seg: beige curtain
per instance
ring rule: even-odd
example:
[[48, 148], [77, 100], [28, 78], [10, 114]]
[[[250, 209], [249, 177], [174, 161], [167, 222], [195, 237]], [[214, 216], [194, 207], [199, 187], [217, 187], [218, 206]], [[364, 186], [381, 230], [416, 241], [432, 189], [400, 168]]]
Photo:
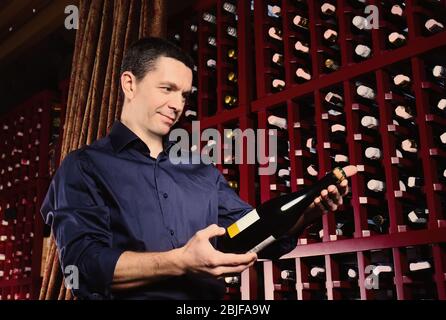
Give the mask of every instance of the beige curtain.
[[[119, 71], [122, 58], [126, 49], [131, 43], [139, 38], [149, 36], [165, 36], [166, 24], [166, 0], [79, 0], [79, 6], [80, 19], [76, 37], [65, 122], [62, 144], [62, 159], [71, 151], [106, 135], [107, 130], [120, 115], [122, 100], [119, 84]], [[69, 300], [73, 298], [70, 291], [65, 288], [59, 263], [57, 249], [53, 238], [51, 238], [44, 270], [44, 276], [39, 299], [43, 300], [54, 299]]]

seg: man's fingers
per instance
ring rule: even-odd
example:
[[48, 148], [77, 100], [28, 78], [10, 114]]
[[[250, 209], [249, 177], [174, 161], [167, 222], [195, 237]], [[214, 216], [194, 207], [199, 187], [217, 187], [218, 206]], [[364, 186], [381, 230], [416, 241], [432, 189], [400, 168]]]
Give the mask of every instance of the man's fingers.
[[255, 262], [257, 259], [257, 254], [255, 253], [237, 254], [225, 253], [221, 253], [217, 258], [217, 265], [228, 266], [236, 266], [245, 264], [249, 264]]
[[221, 266], [217, 267], [211, 271], [216, 277], [226, 274], [240, 273], [244, 271], [246, 269], [252, 266], [254, 262], [250, 263], [236, 266]]
[[328, 212], [328, 208], [326, 208], [323, 204], [320, 196], [316, 198], [315, 198], [314, 202], [315, 206], [319, 208], [321, 211], [321, 212], [325, 213]]
[[225, 228], [220, 227], [214, 223], [206, 228], [197, 232], [197, 235], [200, 236], [204, 237], [207, 239], [214, 238], [212, 237], [220, 236], [224, 235], [226, 231]]
[[329, 198], [333, 200], [336, 205], [341, 205], [343, 202], [342, 197], [338, 189], [335, 185], [330, 185], [327, 190], [328, 190], [329, 194]]
[[342, 197], [343, 196], [344, 196], [348, 194], [349, 190], [348, 184], [348, 180], [344, 180], [340, 183], [339, 187], [339, 191]]
[[326, 189], [325, 189], [321, 191], [321, 197], [322, 203], [327, 209], [328, 210], [333, 210], [333, 211], [337, 209], [337, 205], [330, 199], [328, 190]]

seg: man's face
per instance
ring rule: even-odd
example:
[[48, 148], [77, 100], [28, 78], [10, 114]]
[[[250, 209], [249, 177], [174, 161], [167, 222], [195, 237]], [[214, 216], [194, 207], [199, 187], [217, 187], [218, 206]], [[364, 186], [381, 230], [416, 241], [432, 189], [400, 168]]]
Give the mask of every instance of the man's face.
[[179, 118], [184, 108], [186, 99], [191, 90], [192, 80], [192, 73], [191, 69], [181, 62], [175, 59], [166, 57], [159, 57], [155, 63], [155, 69], [147, 73], [143, 79], [136, 84], [130, 107], [132, 115], [131, 121], [139, 127], [151, 134], [159, 136], [164, 136], [168, 134], [171, 128]]

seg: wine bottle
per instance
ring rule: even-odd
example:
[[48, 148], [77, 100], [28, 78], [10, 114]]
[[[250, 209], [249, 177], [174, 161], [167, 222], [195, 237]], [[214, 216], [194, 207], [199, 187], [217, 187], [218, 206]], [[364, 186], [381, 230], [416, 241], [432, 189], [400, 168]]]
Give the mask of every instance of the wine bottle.
[[335, 30], [331, 29], [327, 29], [324, 33], [323, 36], [325, 40], [331, 43], [335, 43], [337, 42], [338, 34]]
[[310, 48], [308, 44], [303, 42], [299, 40], [297, 42], [296, 40], [295, 47], [294, 45], [296, 51], [300, 53], [302, 53], [308, 55], [310, 51]]
[[237, 8], [234, 4], [228, 2], [224, 2], [222, 7], [224, 11], [225, 11], [232, 14], [236, 14]]
[[273, 79], [272, 84], [272, 88], [277, 91], [280, 91], [284, 89], [285, 85], [285, 81], [284, 81], [280, 79]]
[[378, 127], [379, 126], [379, 122], [377, 118], [370, 116], [363, 116], [361, 120], [361, 125], [365, 127], [370, 129], [374, 129]]
[[393, 45], [398, 47], [401, 46], [405, 45], [407, 40], [405, 36], [404, 35], [397, 32], [392, 32], [388, 37], [389, 42]]
[[234, 49], [229, 49], [227, 53], [227, 55], [230, 59], [235, 60], [237, 60], [237, 51]]
[[368, 181], [367, 186], [368, 189], [375, 192], [380, 192], [384, 191], [385, 187], [385, 183], [382, 181], [374, 179], [372, 179]]
[[426, 223], [427, 223], [428, 217], [428, 209], [421, 209], [417, 208], [415, 209], [410, 211], [407, 215], [409, 219], [410, 222], [414, 224], [422, 225]]
[[304, 69], [306, 68], [299, 67], [296, 71], [296, 76], [300, 79], [302, 79], [306, 81], [311, 80], [312, 77], [308, 70]]
[[240, 277], [238, 276], [227, 276], [229, 277], [224, 277], [224, 280], [227, 285], [231, 285], [232, 286], [241, 284], [240, 283]]
[[229, 26], [228, 26], [226, 30], [227, 34], [232, 37], [237, 38], [237, 29], [235, 27]]
[[409, 139], [405, 139], [405, 140], [401, 142], [401, 146], [404, 151], [411, 153], [417, 153], [418, 149], [417, 142], [416, 144], [415, 140]]
[[428, 271], [429, 270], [432, 268], [431, 263], [428, 261], [420, 261], [416, 262], [411, 262], [409, 265], [409, 270], [412, 272]]
[[371, 51], [370, 47], [367, 46], [362, 44], [360, 44], [355, 47], [355, 51], [356, 55], [357, 55], [363, 58], [367, 58], [370, 57], [371, 53]]
[[224, 99], [225, 106], [229, 107], [230, 108], [237, 104], [237, 99], [238, 101], [237, 97], [229, 95], [226, 95]]
[[278, 18], [281, 16], [281, 7], [276, 5], [268, 5], [267, 10], [267, 14], [269, 17]]
[[216, 16], [212, 14], [208, 13], [203, 13], [202, 17], [204, 21], [206, 21], [212, 24], [216, 24]]
[[425, 22], [425, 27], [429, 32], [433, 33], [437, 33], [440, 32], [444, 30], [444, 25], [434, 19], [430, 19]]
[[268, 31], [268, 35], [273, 39], [280, 41], [282, 41], [282, 32], [279, 28], [275, 27], [270, 27]]
[[308, 19], [299, 15], [296, 15], [293, 20], [294, 25], [298, 26], [299, 27], [304, 29], [308, 29], [309, 21]]
[[[357, 170], [355, 166], [347, 166], [343, 168], [335, 168], [324, 177], [309, 187], [296, 192], [277, 197], [263, 203], [227, 228], [226, 233], [223, 237], [219, 238], [219, 246], [223, 252], [258, 252], [262, 250], [282, 236], [291, 232], [300, 234], [306, 226], [299, 226], [303, 212], [308, 208], [321, 191], [330, 185], [339, 183], [355, 174]], [[310, 218], [306, 223], [310, 224], [313, 222]]]
[[335, 14], [336, 10], [336, 6], [330, 3], [323, 3], [321, 7], [321, 11], [324, 15], [331, 16]]
[[313, 278], [324, 279], [325, 277], [325, 268], [316, 266], [310, 269], [310, 274]]
[[283, 66], [283, 55], [279, 53], [274, 53], [272, 57], [272, 62], [279, 66]]
[[362, 97], [370, 100], [374, 100], [376, 95], [374, 90], [371, 88], [364, 85], [359, 85], [357, 88], [357, 94]]
[[291, 270], [282, 270], [281, 273], [281, 278], [282, 280], [291, 281], [295, 281], [296, 277], [295, 275], [295, 271]]
[[370, 29], [370, 27], [367, 21], [367, 19], [361, 16], [355, 16], [352, 20], [352, 24], [359, 30], [366, 30]]
[[442, 111], [446, 111], [446, 99], [441, 99], [437, 104], [437, 108]]
[[401, 87], [405, 87], [409, 85], [411, 83], [411, 79], [407, 76], [403, 74], [397, 74], [393, 79], [394, 84]]
[[438, 65], [437, 65], [433, 68], [432, 73], [436, 78], [446, 78], [446, 67]]
[[405, 120], [410, 120], [414, 118], [413, 112], [411, 108], [406, 106], [400, 105], [399, 105], [395, 108], [395, 112], [396, 116]]
[[343, 97], [338, 94], [332, 92], [328, 92], [325, 97], [325, 101], [333, 105], [341, 107], [343, 106]]

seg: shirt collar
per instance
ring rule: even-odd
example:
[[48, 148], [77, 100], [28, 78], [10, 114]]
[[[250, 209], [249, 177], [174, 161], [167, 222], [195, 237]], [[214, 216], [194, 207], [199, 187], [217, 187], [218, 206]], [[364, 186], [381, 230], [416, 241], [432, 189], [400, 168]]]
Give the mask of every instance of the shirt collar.
[[[119, 153], [126, 147], [132, 143], [132, 142], [139, 141], [145, 145], [143, 141], [130, 129], [120, 121], [116, 121], [112, 127], [109, 135], [111, 143], [115, 152]], [[164, 151], [166, 152], [177, 142], [168, 140], [168, 136], [164, 136], [163, 141]]]

